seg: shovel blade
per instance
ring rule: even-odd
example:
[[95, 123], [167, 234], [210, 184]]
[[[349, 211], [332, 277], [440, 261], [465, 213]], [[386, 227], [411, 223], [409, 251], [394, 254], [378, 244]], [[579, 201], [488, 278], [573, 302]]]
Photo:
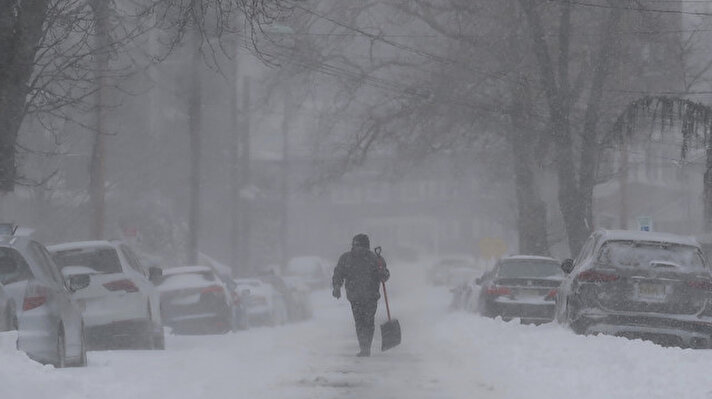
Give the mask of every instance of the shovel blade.
[[385, 351], [398, 345], [401, 343], [401, 330], [399, 322], [396, 318], [381, 325], [382, 345], [381, 350]]

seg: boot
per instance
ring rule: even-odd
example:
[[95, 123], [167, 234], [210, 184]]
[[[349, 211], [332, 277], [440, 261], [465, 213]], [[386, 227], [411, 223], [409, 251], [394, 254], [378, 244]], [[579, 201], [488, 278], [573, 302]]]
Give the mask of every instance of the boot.
[[362, 349], [356, 356], [359, 357], [369, 357], [370, 355], [370, 351]]

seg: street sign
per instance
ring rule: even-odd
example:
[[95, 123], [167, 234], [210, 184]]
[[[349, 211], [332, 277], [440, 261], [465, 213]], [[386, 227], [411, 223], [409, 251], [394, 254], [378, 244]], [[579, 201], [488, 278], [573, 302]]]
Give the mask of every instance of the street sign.
[[492, 258], [496, 259], [501, 257], [505, 255], [507, 251], [507, 246], [504, 240], [498, 238], [488, 237], [480, 239], [479, 243], [480, 255], [485, 258], [492, 259]]
[[648, 216], [640, 216], [642, 217], [637, 217], [636, 219], [638, 226], [639, 231], [652, 231], [653, 229], [653, 222], [652, 217]]

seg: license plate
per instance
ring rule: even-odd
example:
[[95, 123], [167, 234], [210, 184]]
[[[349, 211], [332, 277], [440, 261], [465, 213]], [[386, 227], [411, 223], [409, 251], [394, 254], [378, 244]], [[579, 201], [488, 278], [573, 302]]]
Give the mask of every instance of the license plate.
[[639, 283], [638, 288], [638, 295], [641, 299], [662, 300], [666, 299], [666, 286], [662, 284], [650, 283]]
[[527, 296], [540, 296], [540, 293], [538, 289], [519, 289], [518, 292], [520, 295]]

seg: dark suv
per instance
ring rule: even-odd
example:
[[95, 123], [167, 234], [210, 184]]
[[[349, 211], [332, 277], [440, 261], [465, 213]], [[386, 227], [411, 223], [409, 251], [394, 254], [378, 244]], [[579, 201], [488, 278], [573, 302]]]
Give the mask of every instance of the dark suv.
[[567, 275], [558, 292], [556, 315], [557, 320], [581, 334], [604, 334], [649, 340], [664, 345], [698, 348], [707, 348], [711, 347], [712, 327], [712, 275], [706, 264], [699, 245], [694, 239], [668, 234], [626, 231], [597, 231], [590, 236], [575, 260], [567, 259], [561, 266]]
[[478, 309], [481, 314], [488, 317], [501, 317], [505, 320], [519, 318], [522, 322], [539, 324], [553, 321], [554, 315], [554, 302], [557, 289], [564, 277], [559, 267], [559, 262], [553, 258], [534, 256], [520, 256], [503, 257], [496, 264], [493, 269], [487, 272], [480, 278], [476, 279], [476, 284], [481, 286], [478, 302]]

